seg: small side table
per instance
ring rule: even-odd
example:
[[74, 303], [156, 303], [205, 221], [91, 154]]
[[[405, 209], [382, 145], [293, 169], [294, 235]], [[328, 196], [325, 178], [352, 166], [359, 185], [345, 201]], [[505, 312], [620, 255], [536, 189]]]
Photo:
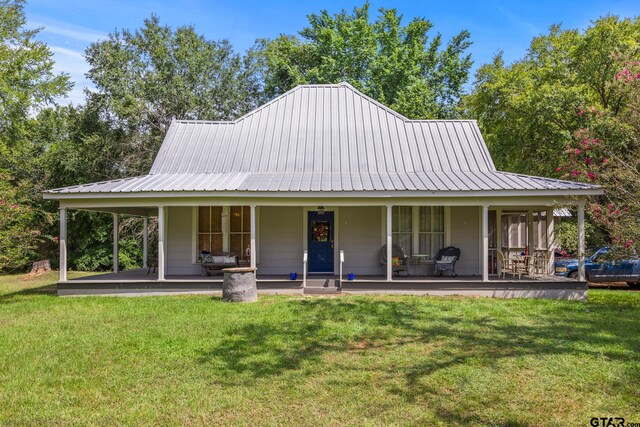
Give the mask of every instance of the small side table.
[[431, 259], [431, 255], [429, 254], [413, 254], [412, 257], [413, 264], [416, 265], [416, 269], [414, 272], [415, 275], [418, 276], [417, 266], [420, 265], [424, 265], [424, 276], [426, 277], [428, 274], [428, 264], [430, 263]]

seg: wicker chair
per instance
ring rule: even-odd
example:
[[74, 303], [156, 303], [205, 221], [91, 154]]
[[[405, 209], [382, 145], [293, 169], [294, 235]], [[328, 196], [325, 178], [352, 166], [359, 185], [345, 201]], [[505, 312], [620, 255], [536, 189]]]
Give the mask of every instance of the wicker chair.
[[450, 246], [445, 248], [440, 249], [435, 259], [435, 275], [439, 277], [443, 275], [444, 271], [449, 271], [452, 277], [456, 277], [455, 266], [456, 261], [460, 258], [461, 250], [458, 248]]
[[[394, 274], [400, 275], [400, 272], [403, 271], [409, 276], [408, 267], [408, 261], [409, 257], [405, 253], [401, 246], [394, 243], [392, 246], [392, 270]], [[386, 244], [381, 247], [381, 261], [382, 265], [387, 265], [387, 246]], [[397, 263], [393, 263], [393, 259], [398, 259]]]

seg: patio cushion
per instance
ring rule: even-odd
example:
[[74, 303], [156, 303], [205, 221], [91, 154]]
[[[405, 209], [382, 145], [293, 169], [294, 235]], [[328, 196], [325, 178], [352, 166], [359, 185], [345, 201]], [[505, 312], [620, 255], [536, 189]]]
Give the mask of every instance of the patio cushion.
[[226, 264], [235, 264], [236, 262], [236, 257], [234, 256], [224, 256], [223, 263]]
[[455, 261], [456, 257], [457, 256], [452, 255], [450, 256], [442, 256], [441, 260], [436, 261], [436, 263], [447, 264], [449, 264]]
[[395, 256], [397, 257], [392, 257], [392, 266], [400, 266], [400, 257], [399, 257]]
[[201, 259], [203, 263], [212, 263], [214, 262], [213, 259], [214, 258], [213, 255], [209, 254], [201, 254]]

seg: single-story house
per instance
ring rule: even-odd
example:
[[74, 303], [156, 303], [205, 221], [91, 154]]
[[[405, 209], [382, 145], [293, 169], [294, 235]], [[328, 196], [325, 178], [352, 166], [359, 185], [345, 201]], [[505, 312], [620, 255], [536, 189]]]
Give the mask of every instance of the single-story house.
[[[456, 282], [477, 288], [494, 281], [492, 289], [509, 288], [511, 281], [499, 281], [496, 253], [547, 253], [545, 275], [552, 280], [554, 207], [577, 206], [579, 226], [580, 256], [584, 258], [584, 206], [586, 197], [603, 194], [596, 185], [497, 171], [475, 120], [410, 120], [346, 84], [301, 85], [237, 119], [229, 122], [173, 120], [148, 175], [48, 190], [43, 196], [60, 202], [60, 284], [73, 285], [66, 273], [67, 209], [80, 209], [107, 212], [114, 214], [114, 272], [101, 283], [126, 284], [125, 272], [118, 272], [117, 223], [119, 213], [157, 218], [159, 224], [157, 273], [129, 279], [150, 289], [166, 288], [170, 284], [220, 281], [219, 277], [201, 277], [200, 253], [234, 253], [238, 260], [256, 268], [259, 281], [286, 277], [295, 272], [301, 277], [337, 277], [339, 284], [347, 272], [356, 283], [377, 283], [378, 289], [392, 290], [401, 283], [445, 281], [433, 278], [433, 263], [441, 248], [452, 246], [460, 249]], [[409, 261], [409, 277], [394, 274], [395, 248], [400, 247]], [[583, 269], [579, 278], [584, 286]]]

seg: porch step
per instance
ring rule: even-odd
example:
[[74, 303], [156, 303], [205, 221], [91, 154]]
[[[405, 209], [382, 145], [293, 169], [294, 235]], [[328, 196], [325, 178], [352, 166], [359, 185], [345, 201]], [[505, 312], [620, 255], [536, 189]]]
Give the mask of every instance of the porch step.
[[303, 292], [306, 295], [320, 295], [337, 294], [341, 294], [342, 292], [340, 288], [334, 287], [306, 287]]
[[307, 278], [306, 283], [306, 288], [335, 288], [339, 285], [336, 280], [332, 278], [313, 278], [311, 279]]

